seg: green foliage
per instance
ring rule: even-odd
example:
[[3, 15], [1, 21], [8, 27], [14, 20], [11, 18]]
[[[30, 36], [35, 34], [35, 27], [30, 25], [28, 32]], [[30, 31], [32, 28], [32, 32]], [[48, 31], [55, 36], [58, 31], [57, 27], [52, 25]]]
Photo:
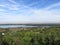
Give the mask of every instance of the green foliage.
[[[10, 31], [10, 30], [6, 32], [5, 30], [5, 36], [4, 34], [3, 38], [1, 38], [1, 35], [0, 37], [2, 40], [3, 39], [2, 43], [4, 40], [4, 42], [9, 44], [10, 45], [30, 45], [34, 44], [35, 45], [60, 45], [59, 41], [60, 43], [60, 28], [58, 27], [54, 27], [44, 28], [40, 27], [42, 28], [32, 28], [29, 30], [22, 30], [14, 31]], [[30, 41], [33, 39], [33, 42]]]

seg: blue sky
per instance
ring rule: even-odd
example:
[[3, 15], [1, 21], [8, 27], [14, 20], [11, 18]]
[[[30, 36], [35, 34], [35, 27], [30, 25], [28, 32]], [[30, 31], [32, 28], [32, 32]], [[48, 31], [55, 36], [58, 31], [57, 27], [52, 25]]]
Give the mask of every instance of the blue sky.
[[0, 0], [0, 23], [60, 23], [60, 0]]

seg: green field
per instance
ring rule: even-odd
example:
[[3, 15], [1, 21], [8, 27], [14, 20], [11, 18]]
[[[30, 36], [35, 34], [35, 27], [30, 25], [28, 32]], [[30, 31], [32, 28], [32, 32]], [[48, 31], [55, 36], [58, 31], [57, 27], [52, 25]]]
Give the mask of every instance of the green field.
[[[24, 28], [20, 29], [22, 28], [12, 29], [7, 28], [7, 29], [0, 28], [0, 45], [60, 45], [60, 27], [54, 27], [56, 26], [52, 27], [47, 27], [49, 28], [45, 27], [42, 27], [38, 28], [40, 27], [34, 28], [25, 28], [27, 29]], [[4, 33], [4, 35], [1, 34]]]

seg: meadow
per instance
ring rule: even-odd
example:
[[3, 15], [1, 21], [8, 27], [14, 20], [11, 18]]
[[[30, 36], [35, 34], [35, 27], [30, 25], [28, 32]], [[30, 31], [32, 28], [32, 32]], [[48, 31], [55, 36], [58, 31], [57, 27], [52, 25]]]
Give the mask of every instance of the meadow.
[[0, 28], [0, 45], [60, 45], [60, 26], [52, 26], [50, 27], [42, 27], [28, 28]]

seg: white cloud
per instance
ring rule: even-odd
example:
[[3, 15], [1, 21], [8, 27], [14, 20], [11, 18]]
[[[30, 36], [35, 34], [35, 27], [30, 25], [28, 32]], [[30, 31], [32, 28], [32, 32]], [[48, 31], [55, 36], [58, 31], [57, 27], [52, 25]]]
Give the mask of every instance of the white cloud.
[[8, 7], [10, 11], [11, 10], [19, 10], [19, 7], [16, 5], [12, 5]]
[[13, 0], [7, 0], [10, 2], [14, 4], [18, 4]]
[[1, 4], [0, 3], [0, 7], [5, 7], [5, 5]]
[[6, 6], [4, 6], [10, 10], [12, 10], [16, 11], [14, 10], [19, 11], [19, 9], [22, 9], [23, 11], [23, 8], [30, 8], [30, 7], [22, 4], [18, 4], [16, 1], [12, 0], [7, 0], [12, 3], [5, 4], [7, 5]]
[[[41, 10], [37, 10], [33, 9], [35, 10], [33, 11], [30, 10], [25, 12], [27, 14], [25, 15], [21, 14], [17, 15], [4, 15], [0, 17], [0, 19], [4, 19], [3, 20], [3, 22], [7, 22], [11, 23], [9, 22], [16, 23], [60, 23], [60, 14], [57, 13], [53, 11]], [[57, 14], [58, 14], [58, 15], [57, 16]], [[2, 17], [3, 18], [1, 18], [1, 17]]]
[[[6, 14], [8, 15], [2, 15], [0, 14], [1, 15], [0, 18], [0, 24], [1, 22], [8, 23], [60, 23], [60, 10], [49, 10], [49, 9], [54, 7], [58, 5], [59, 7], [60, 3], [54, 4], [43, 9], [34, 9], [31, 7], [24, 5], [23, 6], [18, 4], [15, 4], [16, 3], [15, 1], [9, 0], [10, 2], [15, 3], [13, 4], [9, 4], [4, 7], [6, 7], [10, 10], [15, 10], [13, 11], [17, 10], [17, 11], [13, 13], [14, 12], [9, 12], [13, 14], [12, 15], [8, 14], [10, 15]], [[20, 12], [18, 11], [23, 12], [16, 15], [15, 13], [18, 12]], [[4, 11], [6, 10], [0, 9], [0, 11]], [[20, 9], [21, 7], [21, 11]], [[34, 4], [35, 4], [35, 3], [34, 2]], [[2, 5], [1, 4], [1, 6], [2, 6]], [[24, 8], [24, 9], [23, 10], [23, 8]]]
[[1, 9], [0, 8], [0, 12], [3, 12], [7, 10]]
[[34, 2], [28, 5], [31, 6], [41, 3], [40, 2], [40, 1], [36, 2]]
[[60, 6], [60, 1], [59, 3], [53, 4], [45, 8], [46, 10], [50, 9], [54, 7]]

